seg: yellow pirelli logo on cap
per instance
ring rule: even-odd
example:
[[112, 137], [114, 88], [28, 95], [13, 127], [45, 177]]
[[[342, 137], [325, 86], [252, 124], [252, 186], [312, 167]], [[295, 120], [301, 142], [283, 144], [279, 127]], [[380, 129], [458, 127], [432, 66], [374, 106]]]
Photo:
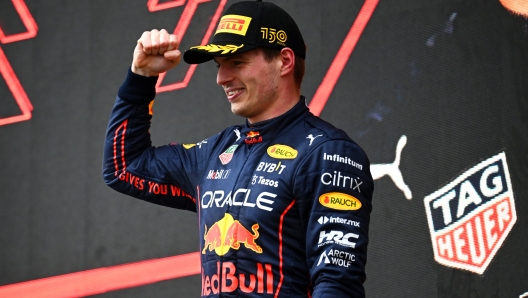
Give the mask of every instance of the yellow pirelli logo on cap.
[[245, 36], [252, 18], [244, 16], [236, 15], [224, 15], [221, 19], [216, 30], [215, 35], [219, 33], [226, 33], [237, 34]]

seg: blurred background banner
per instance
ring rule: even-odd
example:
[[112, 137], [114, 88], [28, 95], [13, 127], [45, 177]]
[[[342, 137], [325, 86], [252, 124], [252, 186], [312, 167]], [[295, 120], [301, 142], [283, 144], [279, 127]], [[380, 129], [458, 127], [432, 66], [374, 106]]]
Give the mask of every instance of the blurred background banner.
[[[302, 88], [312, 111], [345, 131], [366, 150], [375, 181], [366, 284], [367, 297], [520, 297], [528, 293], [528, 262], [527, 253], [528, 175], [528, 5], [527, 1], [472, 0], [390, 1], [366, 0], [274, 0], [295, 18], [307, 43], [307, 70]], [[117, 0], [65, 1], [3, 0], [0, 7], [0, 297], [199, 297], [201, 281], [198, 253], [199, 243], [197, 217], [194, 213], [157, 206], [113, 192], [102, 180], [102, 150], [107, 122], [118, 89], [125, 78], [137, 39], [147, 30], [164, 28], [181, 36], [183, 49], [209, 41], [221, 13], [236, 0]], [[183, 65], [159, 78], [151, 132], [154, 144], [195, 143], [244, 120], [232, 114], [222, 89], [216, 85], [216, 67], [208, 63], [197, 66]]]

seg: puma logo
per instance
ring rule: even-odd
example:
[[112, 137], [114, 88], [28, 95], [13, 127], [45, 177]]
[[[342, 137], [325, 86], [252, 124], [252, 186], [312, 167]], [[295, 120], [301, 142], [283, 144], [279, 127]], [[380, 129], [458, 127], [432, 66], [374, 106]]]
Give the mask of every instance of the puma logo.
[[401, 156], [401, 153], [407, 142], [407, 138], [406, 135], [402, 135], [399, 140], [396, 147], [396, 154], [395, 159], [392, 163], [380, 164], [372, 164], [370, 168], [373, 179], [376, 180], [381, 178], [387, 175], [392, 179], [395, 184], [404, 194], [407, 199], [412, 199], [412, 193], [410, 189], [407, 184], [405, 184], [402, 174], [399, 168]]

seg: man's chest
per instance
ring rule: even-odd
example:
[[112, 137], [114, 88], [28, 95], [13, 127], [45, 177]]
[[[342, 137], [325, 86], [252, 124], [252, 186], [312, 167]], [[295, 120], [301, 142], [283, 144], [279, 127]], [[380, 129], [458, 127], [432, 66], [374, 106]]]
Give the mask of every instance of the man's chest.
[[241, 213], [268, 216], [268, 217], [285, 208], [293, 198], [292, 187], [296, 161], [298, 151], [290, 146], [278, 144], [262, 144], [248, 145], [240, 145], [235, 148], [229, 147], [225, 149], [221, 147], [211, 158], [204, 173], [199, 185], [200, 209], [201, 214], [207, 216], [220, 216], [226, 213], [236, 216]]

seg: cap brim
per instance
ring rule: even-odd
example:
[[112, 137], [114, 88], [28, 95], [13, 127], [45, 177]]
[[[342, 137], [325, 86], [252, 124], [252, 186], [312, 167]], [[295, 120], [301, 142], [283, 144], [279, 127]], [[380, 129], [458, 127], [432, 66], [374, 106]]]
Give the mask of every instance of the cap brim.
[[235, 44], [232, 42], [228, 42], [224, 43], [220, 42], [213, 43], [206, 45], [192, 47], [184, 52], [183, 57], [184, 61], [189, 64], [198, 64], [212, 60], [214, 57], [227, 56], [233, 55], [245, 52], [253, 49], [258, 47], [258, 45], [239, 44]]

